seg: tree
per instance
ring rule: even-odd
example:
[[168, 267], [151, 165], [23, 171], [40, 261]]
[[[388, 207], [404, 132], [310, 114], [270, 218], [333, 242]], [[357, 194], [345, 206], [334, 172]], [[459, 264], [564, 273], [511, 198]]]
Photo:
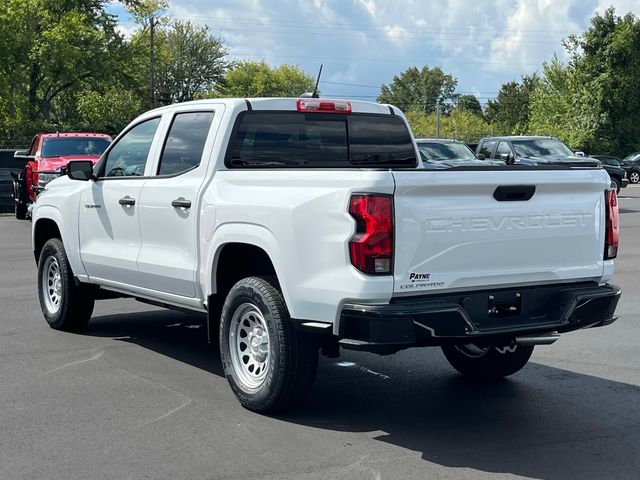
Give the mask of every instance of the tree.
[[0, 3], [0, 50], [3, 60], [0, 64], [0, 104], [0, 111], [13, 118], [0, 124], [0, 131], [7, 136], [27, 137], [35, 130], [46, 128], [69, 127], [77, 117], [75, 101], [77, 93], [111, 81], [114, 73], [120, 70], [114, 66], [121, 58], [123, 39], [115, 30], [115, 18], [105, 12], [103, 0], [6, 0]]
[[456, 107], [460, 109], [481, 116], [483, 116], [482, 108], [480, 103], [476, 96], [468, 94], [466, 95], [460, 95], [457, 101], [458, 107]]
[[545, 63], [543, 67], [543, 75], [539, 80], [535, 90], [530, 98], [529, 133], [553, 135], [561, 139], [573, 147], [591, 150], [592, 143], [591, 138], [597, 115], [593, 103], [586, 101], [585, 92], [573, 67], [562, 63], [555, 56], [550, 63]]
[[534, 73], [535, 74], [523, 76], [521, 82], [514, 81], [508, 82], [502, 85], [496, 99], [488, 101], [487, 108], [485, 114], [488, 121], [494, 125], [501, 134], [522, 134], [527, 132], [529, 121], [529, 111], [530, 97], [534, 90], [539, 79], [538, 75]]
[[417, 110], [427, 114], [434, 112], [438, 103], [442, 104], [442, 112], [446, 114], [453, 108], [453, 104], [458, 96], [455, 92], [457, 81], [453, 76], [444, 73], [439, 67], [430, 68], [425, 66], [420, 70], [416, 67], [411, 67], [399, 75], [394, 77], [390, 85], [382, 85], [380, 94], [377, 100], [381, 103], [387, 103], [395, 105], [405, 111]]
[[222, 80], [230, 64], [226, 59], [227, 51], [222, 41], [212, 35], [208, 26], [198, 27], [189, 22], [174, 21], [169, 28], [158, 30], [156, 36], [157, 73], [156, 82], [156, 99], [165, 104], [194, 100], [198, 95], [211, 90]]
[[[477, 142], [481, 137], [493, 135], [492, 127], [485, 121], [483, 117], [471, 112], [460, 108], [456, 108], [448, 115], [441, 115], [440, 138], [451, 138], [468, 142]], [[407, 112], [406, 116], [414, 134], [417, 137], [435, 137], [436, 129], [436, 114], [432, 112], [429, 116], [415, 110]]]
[[609, 8], [601, 15], [594, 16], [589, 29], [581, 36], [572, 36], [564, 43], [570, 55], [570, 66], [575, 72], [578, 89], [577, 93], [581, 107], [594, 110], [586, 117], [590, 120], [587, 146], [593, 151], [623, 155], [640, 148], [640, 123], [637, 118], [640, 107], [640, 19], [631, 13], [622, 17], [616, 16], [614, 8]]
[[144, 104], [142, 98], [131, 91], [112, 88], [102, 93], [94, 91], [82, 92], [78, 97], [77, 107], [81, 118], [79, 126], [87, 130], [106, 133], [114, 135], [121, 131], [131, 120], [144, 111]]
[[298, 66], [283, 64], [277, 67], [271, 67], [264, 61], [247, 61], [241, 62], [228, 71], [222, 84], [209, 94], [230, 97], [298, 97], [303, 93], [312, 91], [315, 85], [314, 77], [304, 72]]

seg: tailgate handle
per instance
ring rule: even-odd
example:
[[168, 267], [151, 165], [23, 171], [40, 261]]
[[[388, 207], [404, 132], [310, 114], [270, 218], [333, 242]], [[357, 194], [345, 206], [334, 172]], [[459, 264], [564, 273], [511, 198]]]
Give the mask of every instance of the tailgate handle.
[[536, 185], [513, 185], [509, 186], [498, 186], [493, 195], [497, 201], [526, 201], [532, 198], [536, 189]]

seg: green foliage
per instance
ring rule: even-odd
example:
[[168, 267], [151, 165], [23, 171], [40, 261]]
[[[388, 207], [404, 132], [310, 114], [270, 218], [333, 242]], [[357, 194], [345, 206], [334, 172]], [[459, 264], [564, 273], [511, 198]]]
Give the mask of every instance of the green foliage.
[[[441, 115], [440, 138], [449, 138], [461, 140], [467, 142], [477, 142], [481, 137], [493, 135], [494, 132], [490, 124], [477, 114], [461, 108], [456, 108], [448, 115]], [[435, 138], [436, 134], [436, 114], [434, 113], [427, 115], [421, 112], [413, 110], [406, 113], [407, 119], [415, 136], [420, 137]]]
[[303, 93], [312, 91], [315, 85], [314, 77], [306, 73], [296, 66], [285, 64], [275, 67], [271, 67], [264, 61], [245, 61], [237, 64], [225, 75], [223, 83], [208, 95], [211, 96], [236, 97], [298, 97]]
[[510, 135], [517, 135], [526, 133], [528, 130], [530, 106], [530, 98], [540, 78], [535, 74], [528, 76], [523, 76], [521, 82], [514, 81], [508, 82], [502, 85], [496, 99], [488, 101], [485, 114], [488, 121], [495, 127], [499, 134]]
[[159, 30], [156, 35], [157, 60], [156, 73], [156, 99], [165, 104], [188, 101], [195, 99], [197, 95], [211, 90], [223, 79], [224, 75], [230, 64], [226, 59], [227, 51], [221, 40], [213, 36], [208, 26], [198, 27], [189, 22], [176, 21], [172, 23], [168, 29]]
[[580, 83], [575, 70], [572, 66], [563, 64], [555, 56], [549, 64], [545, 63], [543, 67], [543, 75], [531, 97], [530, 104], [530, 120], [528, 129], [529, 133], [551, 135], [559, 138], [572, 147], [591, 150], [590, 134], [595, 124], [597, 115], [594, 104], [588, 101], [589, 94]]
[[80, 127], [84, 130], [107, 133], [115, 135], [123, 129], [128, 123], [145, 110], [142, 99], [130, 91], [112, 88], [103, 94], [95, 91], [82, 92], [78, 95], [77, 106], [81, 118]]
[[460, 95], [457, 100], [458, 108], [483, 117], [483, 112], [482, 107], [479, 101], [475, 95], [465, 94], [467, 95]]
[[442, 113], [448, 113], [453, 107], [453, 103], [459, 96], [454, 92], [458, 81], [449, 74], [445, 74], [439, 67], [430, 68], [426, 65], [420, 70], [416, 67], [411, 67], [399, 75], [394, 77], [390, 85], [382, 85], [379, 97], [377, 98], [378, 102], [392, 104], [406, 111], [417, 110], [427, 114], [434, 112], [438, 103], [442, 104]]

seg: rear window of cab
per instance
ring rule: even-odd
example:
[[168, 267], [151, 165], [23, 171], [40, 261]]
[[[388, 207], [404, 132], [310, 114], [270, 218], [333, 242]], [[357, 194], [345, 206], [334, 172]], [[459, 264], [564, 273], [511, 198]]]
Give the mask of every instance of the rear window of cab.
[[241, 113], [236, 121], [225, 159], [225, 165], [229, 168], [337, 168], [378, 167], [385, 168], [402, 167], [417, 167], [417, 160], [411, 135], [404, 121], [399, 116], [372, 114], [350, 114], [294, 112], [248, 111]]

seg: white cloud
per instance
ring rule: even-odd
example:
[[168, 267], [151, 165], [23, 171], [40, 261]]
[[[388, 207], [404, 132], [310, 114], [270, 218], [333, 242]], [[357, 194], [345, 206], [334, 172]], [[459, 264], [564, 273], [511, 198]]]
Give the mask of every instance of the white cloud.
[[[215, 34], [222, 37], [233, 56], [239, 59], [264, 59], [275, 65], [286, 62], [300, 65], [308, 73], [315, 75], [320, 63], [324, 63], [323, 80], [374, 86], [390, 82], [394, 76], [411, 66], [440, 66], [459, 79], [459, 91], [477, 91], [486, 98], [499, 89], [501, 83], [541, 68], [542, 62], [564, 52], [561, 41], [570, 32], [585, 31], [594, 12], [604, 10], [612, 0], [442, 0], [435, 1], [413, 0], [223, 0], [171, 0], [170, 15], [210, 26]], [[376, 88], [334, 84], [320, 84], [323, 93], [374, 99], [379, 92]], [[640, 0], [613, 0], [620, 16], [630, 9], [640, 14]]]

